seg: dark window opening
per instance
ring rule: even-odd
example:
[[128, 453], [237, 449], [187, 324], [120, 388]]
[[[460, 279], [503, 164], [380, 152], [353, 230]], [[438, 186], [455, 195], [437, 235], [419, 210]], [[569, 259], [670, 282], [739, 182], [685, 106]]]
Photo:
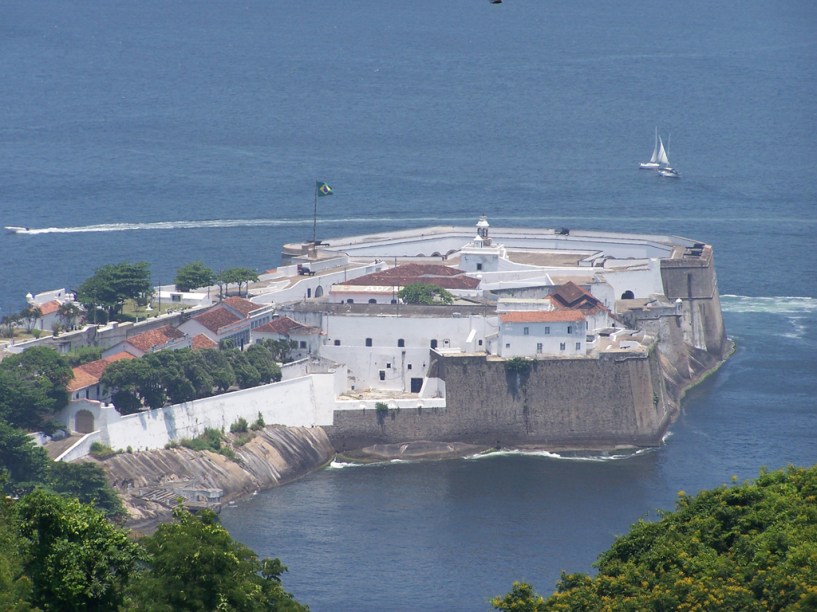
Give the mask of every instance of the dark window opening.
[[386, 373], [385, 370], [380, 370], [379, 373], [379, 380], [384, 382]]
[[402, 339], [398, 339], [397, 344], [398, 347], [405, 347], [405, 340], [401, 338]]
[[371, 347], [372, 345], [372, 338], [366, 338], [365, 340], [365, 344], [367, 347]]
[[629, 290], [627, 290], [622, 293], [621, 298], [621, 299], [625, 300], [629, 300], [634, 299], [634, 295], [633, 291]]
[[436, 349], [438, 344], [436, 339], [432, 339], [430, 343], [430, 345], [432, 349]]
[[333, 341], [335, 346], [339, 346], [341, 345], [341, 341], [338, 339]]

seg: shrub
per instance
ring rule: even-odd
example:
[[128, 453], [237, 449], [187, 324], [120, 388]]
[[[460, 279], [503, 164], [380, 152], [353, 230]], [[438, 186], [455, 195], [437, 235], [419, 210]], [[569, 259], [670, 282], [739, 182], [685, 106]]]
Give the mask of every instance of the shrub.
[[262, 430], [265, 426], [265, 422], [260, 412], [259, 411], [257, 420], [251, 425], [250, 430], [257, 431]]
[[203, 451], [207, 450], [217, 452], [221, 449], [222, 434], [219, 430], [211, 428], [207, 428], [202, 435], [192, 439], [184, 439], [180, 441], [181, 446], [197, 451]]
[[117, 454], [111, 447], [104, 445], [99, 442], [92, 442], [90, 449], [90, 454], [95, 458], [102, 460], [107, 459]]
[[377, 402], [375, 405], [376, 414], [381, 415], [387, 414], [389, 409], [387, 404], [383, 402]]
[[528, 359], [520, 357], [515, 357], [506, 361], [505, 364], [506, 371], [514, 373], [525, 373], [529, 371], [532, 365], [532, 361]]
[[230, 433], [246, 433], [248, 430], [248, 422], [241, 416], [237, 421], [231, 424], [230, 429]]

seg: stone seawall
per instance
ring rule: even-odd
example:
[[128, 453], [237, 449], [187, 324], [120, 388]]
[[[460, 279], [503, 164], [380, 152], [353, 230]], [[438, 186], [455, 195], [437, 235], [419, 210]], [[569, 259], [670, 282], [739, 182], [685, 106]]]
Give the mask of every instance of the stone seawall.
[[129, 525], [139, 531], [150, 531], [160, 522], [168, 519], [179, 498], [184, 498], [187, 505], [218, 507], [223, 504], [258, 491], [295, 480], [325, 465], [334, 455], [334, 449], [322, 428], [303, 428], [267, 427], [242, 446], [234, 447], [235, 461], [220, 454], [207, 451], [197, 452], [183, 448], [119, 454], [97, 463], [105, 470], [109, 481], [119, 494], [130, 516]]
[[401, 409], [379, 414], [373, 411], [347, 411], [335, 414], [335, 425], [326, 429], [335, 448], [341, 452], [372, 445], [422, 440], [458, 442], [486, 447], [505, 446], [536, 446], [553, 448], [606, 449], [622, 446], [651, 446], [659, 443], [677, 406], [676, 395], [665, 387], [658, 350], [640, 358], [600, 359], [577, 358], [529, 361], [521, 371], [510, 370], [505, 361], [475, 356], [437, 356], [436, 374], [445, 380], [448, 399], [446, 409]]

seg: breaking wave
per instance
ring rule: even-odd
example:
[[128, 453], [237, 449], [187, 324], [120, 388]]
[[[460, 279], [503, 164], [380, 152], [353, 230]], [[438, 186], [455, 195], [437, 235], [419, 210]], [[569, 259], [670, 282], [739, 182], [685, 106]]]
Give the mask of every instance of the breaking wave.
[[541, 450], [516, 450], [506, 449], [476, 454], [465, 458], [469, 460], [473, 460], [497, 457], [502, 456], [515, 456], [538, 457], [548, 459], [570, 461], [595, 462], [603, 462], [627, 459], [656, 451], [658, 447], [640, 449], [629, 452], [621, 452], [613, 454], [603, 453], [558, 453]]
[[726, 294], [721, 297], [722, 312], [735, 313], [763, 313], [791, 315], [817, 313], [817, 298], [810, 297], [792, 296], [752, 297]]

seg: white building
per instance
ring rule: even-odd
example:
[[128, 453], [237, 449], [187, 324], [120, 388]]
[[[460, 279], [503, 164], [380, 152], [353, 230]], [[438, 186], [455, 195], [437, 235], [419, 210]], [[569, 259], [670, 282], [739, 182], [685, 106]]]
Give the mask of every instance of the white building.
[[495, 353], [504, 358], [546, 356], [578, 356], [586, 354], [586, 340], [587, 324], [583, 313], [576, 310], [555, 310], [551, 311], [516, 311], [499, 314], [500, 327]]

